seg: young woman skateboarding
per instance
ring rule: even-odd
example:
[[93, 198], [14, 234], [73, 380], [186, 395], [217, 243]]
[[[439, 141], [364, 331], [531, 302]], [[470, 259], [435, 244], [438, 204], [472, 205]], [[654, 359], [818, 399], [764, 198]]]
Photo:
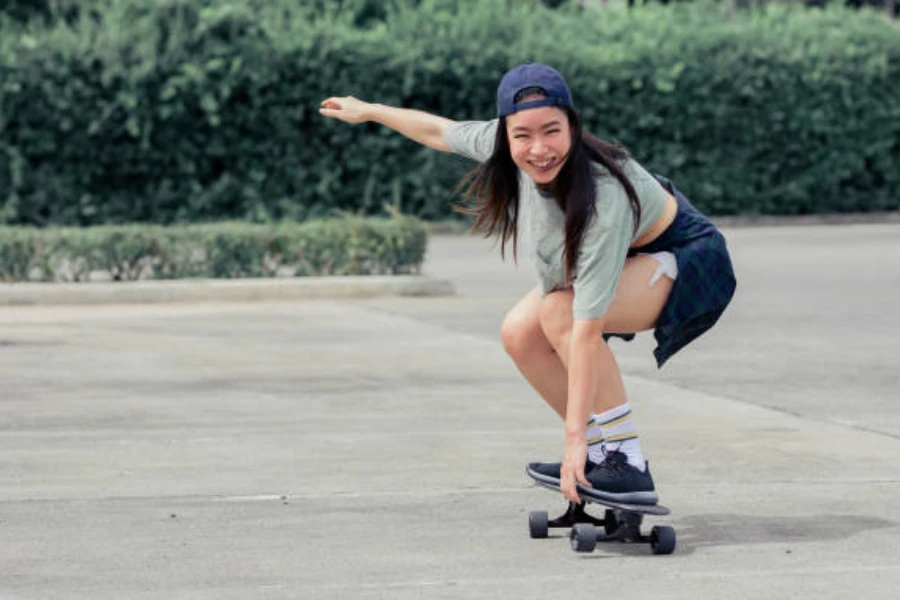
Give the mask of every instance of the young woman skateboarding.
[[562, 463], [531, 463], [527, 468], [532, 477], [559, 487], [571, 502], [581, 502], [581, 495], [619, 502], [655, 505], [657, 497], [614, 355], [606, 344], [609, 337], [653, 329], [657, 345], [654, 353], [658, 366], [717, 322], [733, 295], [736, 284], [724, 237], [667, 179], [651, 175], [622, 149], [584, 132], [567, 83], [557, 70], [542, 64], [523, 64], [504, 74], [497, 91], [497, 118], [489, 121], [455, 121], [419, 111], [363, 102], [351, 97], [332, 97], [322, 102], [320, 114], [350, 123], [375, 121], [435, 150], [455, 152], [480, 162], [467, 179], [467, 197], [477, 230], [500, 237], [502, 254], [511, 239], [515, 255], [519, 241], [529, 249], [540, 283], [508, 312], [501, 329], [504, 347], [524, 377], [565, 421], [565, 449]]

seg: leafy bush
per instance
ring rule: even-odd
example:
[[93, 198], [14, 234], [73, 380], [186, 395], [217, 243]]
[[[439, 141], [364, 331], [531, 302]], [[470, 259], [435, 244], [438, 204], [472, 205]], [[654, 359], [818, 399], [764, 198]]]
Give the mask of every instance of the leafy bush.
[[14, 20], [21, 22], [25, 22], [30, 19], [41, 18], [48, 18], [51, 14], [50, 0], [4, 0], [0, 5], [0, 15], [5, 15]]
[[288, 274], [299, 276], [401, 274], [417, 273], [424, 258], [428, 233], [421, 222], [411, 217], [365, 218], [349, 216], [340, 219], [314, 220], [299, 224], [265, 225], [233, 222], [169, 227], [155, 226], [101, 226], [86, 228], [56, 228], [0, 227], [0, 281], [88, 281], [92, 273], [103, 271], [114, 281], [149, 279], [273, 277]]
[[339, 211], [378, 215], [385, 202], [425, 219], [450, 217], [455, 183], [471, 165], [463, 159], [430, 151], [376, 125], [350, 126], [321, 118], [317, 105], [326, 96], [351, 94], [382, 103], [422, 109], [457, 119], [492, 117], [497, 79], [511, 66], [531, 59], [556, 65], [566, 75], [590, 131], [624, 144], [650, 169], [670, 176], [702, 210], [715, 214], [788, 214], [900, 209], [900, 112], [900, 40], [896, 25], [872, 13], [832, 9], [821, 11], [774, 5], [727, 22], [721, 5], [646, 6], [638, 10], [578, 11], [572, 2], [552, 11], [536, 2], [496, 0], [344, 1], [248, 0], [95, 0], [66, 6], [86, 6], [51, 25], [5, 26], [0, 33], [0, 223], [38, 226], [143, 223], [171, 224], [229, 219], [262, 222], [321, 218]]

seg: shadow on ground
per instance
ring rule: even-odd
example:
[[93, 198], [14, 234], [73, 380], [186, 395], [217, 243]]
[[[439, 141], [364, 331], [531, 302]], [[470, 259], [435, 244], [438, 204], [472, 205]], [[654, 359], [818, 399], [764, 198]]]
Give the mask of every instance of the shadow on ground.
[[814, 542], [842, 540], [866, 531], [896, 527], [900, 524], [891, 520], [855, 515], [826, 514], [802, 517], [772, 517], [729, 514], [712, 514], [680, 518], [673, 524], [678, 532], [679, 554], [691, 553], [698, 548], [706, 546], [744, 545], [753, 544], [796, 544]]

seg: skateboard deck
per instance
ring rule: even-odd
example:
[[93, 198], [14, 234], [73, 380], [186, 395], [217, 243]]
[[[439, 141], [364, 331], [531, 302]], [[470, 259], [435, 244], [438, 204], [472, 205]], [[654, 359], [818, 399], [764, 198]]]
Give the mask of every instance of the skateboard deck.
[[[598, 542], [615, 542], [648, 543], [654, 554], [672, 554], [676, 545], [676, 534], [672, 527], [658, 524], [652, 528], [649, 535], [645, 535], [640, 531], [644, 515], [663, 516], [670, 514], [670, 510], [666, 507], [658, 504], [647, 505], [643, 504], [621, 503], [587, 495], [590, 490], [579, 486], [578, 491], [582, 500], [581, 504], [570, 502], [567, 511], [561, 516], [551, 520], [546, 511], [532, 511], [529, 516], [529, 530], [532, 538], [546, 538], [550, 528], [570, 528], [570, 545], [575, 552], [593, 552]], [[603, 518], [594, 517], [585, 511], [586, 504], [596, 504], [606, 507]], [[557, 485], [532, 476], [535, 482], [541, 486], [561, 493]]]
[[[670, 514], [670, 509], [664, 506], [657, 504], [645, 504], [623, 503], [605, 499], [590, 495], [590, 489], [578, 485], [578, 492], [583, 502], [602, 505], [612, 509], [616, 509], [633, 513], [660, 516], [664, 516]], [[532, 478], [537, 484], [548, 489], [561, 493], [558, 487], [552, 484], [533, 477]]]

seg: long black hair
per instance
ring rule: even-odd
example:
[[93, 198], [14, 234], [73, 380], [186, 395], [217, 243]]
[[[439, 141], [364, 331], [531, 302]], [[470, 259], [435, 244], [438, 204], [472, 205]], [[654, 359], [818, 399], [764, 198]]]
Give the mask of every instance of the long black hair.
[[[638, 231], [641, 215], [641, 207], [636, 191], [622, 168], [630, 154], [622, 147], [608, 143], [584, 131], [578, 114], [573, 108], [564, 108], [572, 131], [571, 147], [566, 160], [555, 180], [554, 199], [565, 215], [564, 253], [567, 283], [572, 281], [583, 236], [597, 214], [596, 164], [601, 165], [623, 186], [630, 203], [634, 217], [633, 236]], [[485, 237], [497, 236], [501, 244], [501, 256], [505, 257], [506, 243], [512, 238], [514, 260], [517, 252], [519, 181], [519, 171], [512, 158], [507, 134], [505, 117], [500, 117], [492, 155], [468, 174], [460, 183], [465, 203], [454, 208], [459, 212], [476, 216], [472, 230], [483, 232]]]

